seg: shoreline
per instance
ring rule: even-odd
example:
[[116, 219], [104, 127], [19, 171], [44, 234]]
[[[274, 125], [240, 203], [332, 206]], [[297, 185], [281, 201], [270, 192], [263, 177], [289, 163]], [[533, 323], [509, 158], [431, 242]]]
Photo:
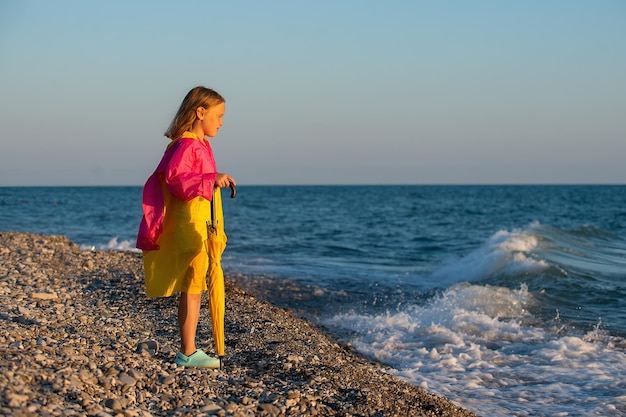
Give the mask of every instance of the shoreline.
[[[0, 231], [0, 297], [3, 306], [0, 312], [0, 383], [3, 392], [0, 415], [100, 415], [155, 416], [159, 415], [288, 416], [475, 416], [444, 398], [409, 384], [385, 372], [385, 366], [362, 357], [308, 322], [243, 291], [230, 276], [226, 276], [226, 358], [224, 370], [188, 369], [172, 364], [178, 348], [176, 313], [177, 297], [147, 299], [144, 292], [141, 254], [115, 251], [84, 251], [65, 237]], [[213, 349], [207, 298], [205, 293], [198, 331], [198, 347], [210, 354]]]

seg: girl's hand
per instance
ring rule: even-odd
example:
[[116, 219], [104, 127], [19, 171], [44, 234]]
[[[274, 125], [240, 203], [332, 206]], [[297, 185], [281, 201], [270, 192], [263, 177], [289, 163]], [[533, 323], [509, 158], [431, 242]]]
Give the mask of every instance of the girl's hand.
[[221, 188], [229, 187], [231, 184], [236, 185], [234, 178], [227, 174], [223, 173], [218, 173], [216, 176], [215, 182], [215, 186]]

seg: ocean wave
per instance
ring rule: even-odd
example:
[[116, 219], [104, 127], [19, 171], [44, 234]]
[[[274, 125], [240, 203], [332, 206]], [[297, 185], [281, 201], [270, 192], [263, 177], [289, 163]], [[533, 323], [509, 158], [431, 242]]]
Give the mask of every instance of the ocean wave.
[[587, 226], [569, 230], [534, 222], [525, 228], [511, 231], [502, 230], [495, 233], [476, 249], [462, 257], [450, 257], [434, 270], [424, 281], [438, 289], [445, 289], [462, 282], [509, 288], [515, 288], [525, 284], [538, 300], [535, 312], [544, 322], [558, 312], [569, 330], [588, 331], [601, 319], [605, 326], [615, 335], [626, 336], [626, 242], [609, 232]]
[[542, 256], [548, 261], [559, 266], [562, 270], [574, 272], [580, 275], [595, 276], [617, 276], [618, 280], [623, 280], [626, 263], [626, 242], [612, 232], [589, 226], [584, 226], [571, 230], [566, 230], [546, 225], [535, 224], [531, 229], [541, 237], [542, 243], [540, 247]]
[[140, 253], [141, 251], [135, 247], [135, 240], [123, 240], [119, 241], [117, 236], [110, 239], [106, 244], [102, 244], [97, 246], [91, 245], [80, 245], [80, 248], [84, 250], [108, 250], [125, 251], [136, 252]]
[[438, 285], [448, 286], [452, 284], [465, 281], [472, 282], [494, 276], [501, 275], [507, 276], [536, 273], [549, 267], [547, 263], [533, 254], [539, 243], [538, 238], [531, 232], [533, 225], [530, 229], [510, 231], [501, 230], [494, 234], [481, 246], [464, 257], [450, 257], [431, 274], [432, 282]]
[[596, 280], [609, 280], [620, 286], [626, 286], [625, 274], [626, 268], [626, 242], [610, 232], [587, 226], [571, 230], [567, 230], [534, 222], [527, 227], [511, 231], [501, 230], [495, 233], [476, 249], [464, 256], [450, 256], [431, 273], [432, 281], [441, 285], [448, 286], [458, 282], [486, 282], [498, 278], [529, 277], [544, 272], [553, 275], [587, 277]]

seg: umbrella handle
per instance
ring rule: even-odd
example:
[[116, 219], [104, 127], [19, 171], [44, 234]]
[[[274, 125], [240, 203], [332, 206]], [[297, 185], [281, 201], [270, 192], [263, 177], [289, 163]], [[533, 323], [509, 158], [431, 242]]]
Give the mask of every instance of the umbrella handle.
[[218, 369], [223, 370], [224, 368], [224, 356], [218, 356], [218, 357], [220, 364], [220, 368]]
[[230, 182], [229, 186], [231, 190], [230, 198], [235, 198], [237, 193], [237, 190], [235, 184], [232, 182]]

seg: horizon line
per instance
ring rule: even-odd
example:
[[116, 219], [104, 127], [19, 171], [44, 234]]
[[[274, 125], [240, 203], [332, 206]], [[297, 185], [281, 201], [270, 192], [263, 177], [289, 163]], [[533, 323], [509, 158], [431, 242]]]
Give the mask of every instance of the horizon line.
[[[369, 183], [355, 184], [357, 183], [335, 184], [328, 184], [324, 183], [314, 184], [281, 184], [277, 183], [273, 184], [237, 184], [238, 187], [313, 187], [362, 187], [387, 186], [391, 187], [404, 186], [438, 186], [442, 187], [447, 186], [456, 187], [469, 186], [467, 187], [484, 186], [624, 186], [626, 183], [621, 182], [575, 183], [568, 183], [566, 182], [560, 183], [497, 183], [492, 183]], [[141, 184], [111, 184], [107, 185], [103, 184], [90, 184], [38, 185], [32, 184], [30, 185], [0, 185], [0, 188], [81, 188], [86, 188], [91, 187], [96, 188], [100, 187], [104, 188], [111, 187], [125, 187], [132, 188], [145, 186]]]

